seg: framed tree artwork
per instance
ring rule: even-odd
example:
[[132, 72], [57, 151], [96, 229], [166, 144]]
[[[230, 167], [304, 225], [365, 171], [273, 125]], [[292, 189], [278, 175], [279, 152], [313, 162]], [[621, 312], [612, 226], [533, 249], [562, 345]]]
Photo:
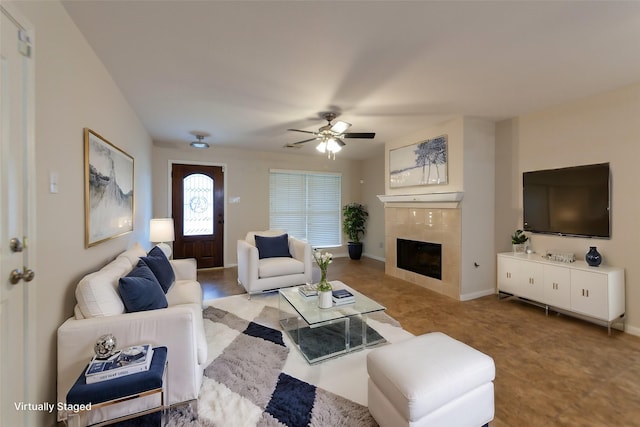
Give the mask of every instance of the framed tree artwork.
[[85, 127], [84, 132], [85, 201], [85, 246], [90, 247], [133, 231], [134, 181], [134, 159], [129, 155], [95, 132]]
[[433, 138], [408, 146], [390, 150], [389, 153], [389, 166], [390, 188], [399, 187], [429, 185], [442, 185], [448, 183], [448, 175], [447, 171], [448, 167], [448, 138], [446, 134]]

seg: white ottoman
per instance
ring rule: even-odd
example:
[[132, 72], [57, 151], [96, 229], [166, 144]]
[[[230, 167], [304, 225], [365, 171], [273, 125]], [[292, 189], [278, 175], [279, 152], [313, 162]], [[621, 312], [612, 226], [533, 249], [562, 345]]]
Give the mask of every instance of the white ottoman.
[[494, 389], [495, 367], [493, 359], [469, 346], [442, 333], [437, 332], [423, 335], [373, 350], [367, 355], [368, 387], [368, 404], [370, 412], [381, 427], [420, 426], [432, 426], [479, 427], [487, 424], [494, 416]]

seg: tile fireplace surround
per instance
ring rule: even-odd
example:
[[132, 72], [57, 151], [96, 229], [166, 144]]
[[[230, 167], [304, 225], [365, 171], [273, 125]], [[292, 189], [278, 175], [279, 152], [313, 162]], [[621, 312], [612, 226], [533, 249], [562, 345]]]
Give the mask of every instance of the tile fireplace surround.
[[[418, 207], [414, 205], [408, 207], [393, 205], [385, 205], [385, 239], [386, 243], [385, 252], [385, 273], [410, 282], [456, 299], [460, 299], [461, 243], [461, 209], [457, 207], [453, 208], [444, 208]], [[442, 247], [442, 280], [436, 279], [402, 269], [397, 267], [396, 242], [398, 238], [435, 243], [440, 243]]]

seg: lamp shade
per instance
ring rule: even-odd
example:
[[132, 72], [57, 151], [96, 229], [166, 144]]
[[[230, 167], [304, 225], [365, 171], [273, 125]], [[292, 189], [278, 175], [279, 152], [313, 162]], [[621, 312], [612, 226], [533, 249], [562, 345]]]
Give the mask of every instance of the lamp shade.
[[175, 240], [173, 218], [158, 218], [156, 219], [151, 219], [150, 224], [150, 234], [149, 238], [151, 242], [171, 242]]

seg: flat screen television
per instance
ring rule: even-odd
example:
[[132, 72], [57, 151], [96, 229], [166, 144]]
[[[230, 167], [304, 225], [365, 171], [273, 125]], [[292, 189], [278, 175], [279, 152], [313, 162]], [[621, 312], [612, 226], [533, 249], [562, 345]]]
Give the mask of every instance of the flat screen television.
[[610, 176], [609, 163], [604, 163], [555, 169], [523, 172], [523, 222], [525, 231], [560, 235], [605, 238], [611, 237], [610, 215]]

